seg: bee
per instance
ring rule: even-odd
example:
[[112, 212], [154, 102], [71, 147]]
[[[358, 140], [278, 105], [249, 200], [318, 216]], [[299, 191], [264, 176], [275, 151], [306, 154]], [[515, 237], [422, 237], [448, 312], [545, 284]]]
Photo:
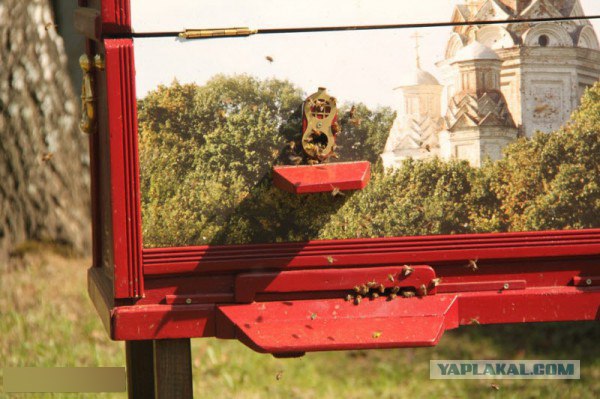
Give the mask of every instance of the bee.
[[381, 337], [382, 333], [383, 332], [378, 331], [374, 331], [372, 335], [374, 339], [377, 339]]
[[380, 294], [383, 294], [385, 291], [385, 286], [383, 284], [379, 284], [379, 285], [378, 289]]
[[282, 369], [281, 371], [277, 372], [276, 376], [275, 377], [277, 381], [281, 380], [283, 373]]
[[345, 195], [338, 187], [334, 187], [332, 191], [332, 196], [336, 197], [337, 196], [343, 196]]
[[317, 318], [317, 314], [316, 313], [312, 313], [310, 317], [311, 320], [315, 320]]
[[392, 274], [388, 274], [388, 275], [387, 277], [390, 282], [394, 282], [394, 276]]
[[367, 284], [366, 284], [368, 288], [375, 288], [378, 284], [374, 281], [369, 281], [371, 282], [367, 282]]
[[311, 159], [307, 161], [307, 164], [312, 166], [317, 164], [320, 162], [317, 160]]
[[465, 266], [468, 268], [472, 270], [472, 271], [476, 271], [478, 270], [478, 266], [477, 263], [478, 259], [473, 259], [475, 260], [469, 260], [467, 265]]
[[471, 318], [470, 320], [470, 324], [473, 325], [480, 325], [480, 323], [478, 319], [479, 318]]
[[410, 266], [408, 265], [404, 265], [402, 269], [403, 271], [403, 275], [406, 277], [413, 273], [414, 269]]
[[329, 264], [333, 264], [335, 260], [332, 256], [327, 256], [326, 258]]
[[411, 298], [415, 296], [415, 292], [414, 292], [410, 290], [403, 290], [401, 293], [403, 297], [407, 298]]
[[362, 297], [361, 295], [357, 295], [354, 300], [355, 305], [359, 305], [361, 303]]
[[273, 63], [274, 62], [274, 58], [271, 56], [266, 56], [265, 58], [269, 63]]
[[400, 291], [400, 287], [396, 286], [394, 286], [393, 288], [392, 286], [391, 293], [395, 295], [396, 294]]
[[356, 293], [360, 293], [361, 289], [358, 285], [356, 286], [354, 286], [353, 289]]
[[350, 294], [348, 294], [345, 298], [346, 301], [349, 302], [353, 300], [355, 298]]
[[47, 22], [44, 27], [46, 31], [49, 31], [51, 29], [55, 29], [55, 31], [58, 27], [59, 26], [51, 22]]
[[394, 300], [397, 296], [397, 294], [396, 293], [392, 293], [388, 296], [388, 300], [390, 301]]
[[53, 158], [54, 154], [53, 152], [51, 152], [43, 154], [42, 159], [43, 162], [47, 162], [51, 160]]
[[294, 165], [298, 165], [302, 162], [303, 158], [298, 156], [292, 155], [290, 157], [289, 155], [289, 159]]
[[497, 384], [492, 383], [492, 384], [489, 386], [493, 389], [497, 391], [501, 390], [500, 389], [500, 386]]
[[424, 147], [427, 152], [431, 152], [431, 149], [429, 144], [426, 144], [428, 145], [424, 145], [426, 146]]
[[369, 288], [365, 285], [363, 284], [360, 288], [359, 294], [363, 295], [367, 295], [369, 291]]
[[380, 295], [376, 292], [372, 292], [374, 293], [371, 293], [371, 298], [373, 299], [377, 299], [379, 296]]
[[432, 283], [433, 287], [436, 287], [441, 283], [442, 279], [440, 278], [435, 278], [431, 280], [431, 285]]
[[294, 150], [296, 146], [296, 142], [294, 141], [289, 141], [287, 144], [290, 150]]
[[427, 296], [428, 292], [427, 287], [425, 284], [422, 284], [420, 287], [419, 291], [422, 296]]

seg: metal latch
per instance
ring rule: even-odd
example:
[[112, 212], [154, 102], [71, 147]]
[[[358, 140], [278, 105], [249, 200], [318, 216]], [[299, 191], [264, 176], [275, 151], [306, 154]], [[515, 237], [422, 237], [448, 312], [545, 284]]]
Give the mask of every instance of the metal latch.
[[96, 129], [97, 119], [97, 115], [96, 106], [97, 102], [95, 90], [94, 75], [94, 69], [102, 72], [105, 68], [105, 62], [103, 57], [99, 54], [94, 57], [93, 62], [87, 54], [83, 54], [79, 59], [80, 66], [83, 73], [83, 77], [81, 93], [81, 112], [80, 129], [83, 133], [88, 134], [94, 133]]
[[177, 35], [181, 38], [186, 39], [196, 39], [202, 38], [223, 37], [249, 36], [257, 33], [257, 30], [253, 30], [247, 27], [236, 27], [232, 28], [212, 29], [187, 29]]

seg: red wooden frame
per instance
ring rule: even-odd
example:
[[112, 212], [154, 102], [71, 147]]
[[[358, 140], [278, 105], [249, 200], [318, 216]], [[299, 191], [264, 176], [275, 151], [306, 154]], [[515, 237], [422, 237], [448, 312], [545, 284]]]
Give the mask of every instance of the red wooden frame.
[[[106, 102], [107, 113], [100, 112], [99, 136], [92, 139], [92, 187], [96, 209], [94, 215], [95, 262], [89, 273], [89, 292], [113, 339], [126, 340], [203, 337], [238, 338], [260, 352], [293, 353], [317, 350], [396, 347], [436, 344], [445, 330], [468, 324], [479, 324], [600, 319], [600, 229], [587, 230], [320, 241], [301, 243], [143, 249], [142, 245], [134, 52], [133, 39], [108, 37], [131, 32], [128, 0], [102, 0], [103, 39], [99, 45], [106, 58], [106, 71], [98, 77], [100, 100]], [[341, 279], [351, 270], [353, 274], [366, 277], [384, 270], [395, 270], [405, 264], [423, 265], [415, 279], [418, 283], [402, 280], [408, 287], [417, 288], [420, 278], [441, 278], [441, 285], [431, 287], [427, 296], [387, 302], [382, 297], [357, 306], [342, 299], [354, 283], [314, 288], [314, 278]], [[382, 339], [372, 337], [374, 328], [383, 330]], [[389, 329], [395, 321], [406, 328]], [[479, 269], [466, 268], [475, 263]], [[102, 218], [108, 210], [111, 218]], [[111, 234], [101, 234], [108, 228]], [[101, 158], [106, 152], [110, 159]]]

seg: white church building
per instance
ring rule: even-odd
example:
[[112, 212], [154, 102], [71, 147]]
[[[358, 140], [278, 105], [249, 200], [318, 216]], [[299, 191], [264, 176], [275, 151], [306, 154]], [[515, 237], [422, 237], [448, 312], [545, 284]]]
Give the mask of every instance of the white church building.
[[[394, 168], [407, 158], [426, 159], [437, 156], [443, 159], [464, 159], [474, 166], [480, 166], [486, 158], [499, 159], [505, 146], [519, 137], [531, 137], [536, 131], [551, 132], [561, 127], [578, 105], [585, 89], [600, 79], [600, 47], [596, 33], [588, 20], [579, 19], [557, 22], [506, 23], [495, 25], [471, 25], [455, 27], [448, 40], [444, 59], [436, 64], [441, 81], [421, 68], [418, 56], [415, 70], [398, 89], [402, 97], [402, 103], [389, 135], [382, 158], [385, 168]], [[454, 10], [452, 22], [493, 20], [523, 20], [584, 16], [579, 0], [463, 0]]]

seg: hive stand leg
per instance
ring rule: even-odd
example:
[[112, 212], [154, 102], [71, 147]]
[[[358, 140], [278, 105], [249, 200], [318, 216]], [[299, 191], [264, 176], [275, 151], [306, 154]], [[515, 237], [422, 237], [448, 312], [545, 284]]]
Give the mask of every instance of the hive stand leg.
[[158, 340], [154, 341], [154, 390], [156, 399], [168, 399], [172, 398], [183, 399], [193, 399], [192, 361], [191, 360], [191, 343], [190, 339], [169, 339], [167, 340]]
[[128, 341], [125, 343], [126, 349], [127, 382], [129, 399], [143, 399], [154, 398], [155, 394], [154, 387], [154, 354], [153, 341]]

